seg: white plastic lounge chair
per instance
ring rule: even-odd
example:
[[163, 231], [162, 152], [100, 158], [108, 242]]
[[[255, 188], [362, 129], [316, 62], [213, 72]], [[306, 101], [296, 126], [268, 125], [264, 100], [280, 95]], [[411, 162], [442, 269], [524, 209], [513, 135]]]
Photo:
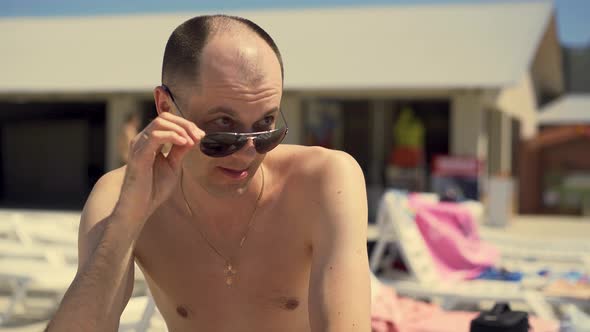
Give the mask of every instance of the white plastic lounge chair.
[[[119, 332], [167, 332], [166, 324], [155, 306], [153, 299], [148, 295], [131, 298], [120, 318]], [[50, 320], [44, 320], [44, 321], [19, 325], [10, 327], [4, 326], [0, 327], [0, 332], [43, 332]]]
[[[590, 253], [590, 241], [568, 238], [551, 238], [549, 241], [532, 238], [516, 234], [508, 234], [500, 228], [489, 226], [484, 224], [485, 212], [482, 204], [477, 201], [466, 201], [459, 204], [469, 211], [480, 224], [478, 231], [480, 236], [485, 240], [495, 245], [500, 251], [503, 257], [511, 259], [525, 259], [531, 261], [540, 261], [549, 260], [563, 262], [569, 262], [584, 263], [590, 261], [589, 255], [584, 253]], [[433, 193], [415, 193], [422, 199], [433, 202], [439, 201], [438, 195]]]
[[149, 291], [147, 295], [143, 296], [132, 297], [125, 308], [121, 316], [119, 331], [120, 332], [168, 331], [165, 322], [157, 308]]
[[0, 322], [10, 319], [15, 312], [20, 308], [26, 309], [26, 301], [27, 297], [30, 292], [42, 292], [51, 295], [54, 299], [56, 304], [60, 302], [63, 295], [72, 281], [75, 275], [77, 270], [75, 266], [66, 266], [58, 267], [52, 264], [44, 262], [37, 262], [26, 259], [9, 259], [5, 258], [0, 260], [0, 280], [11, 285], [11, 297], [7, 306], [2, 311]]
[[64, 246], [76, 246], [78, 237], [77, 231], [68, 226], [53, 222], [39, 222], [24, 221], [25, 216], [19, 215], [13, 215], [10, 221], [14, 230], [15, 235], [22, 243], [27, 244], [41, 243], [48, 244], [52, 244]]
[[505, 257], [518, 257], [533, 260], [549, 260], [567, 262], [581, 263], [586, 265], [586, 267], [590, 267], [590, 243], [571, 239], [562, 239], [560, 238], [547, 240], [531, 239], [516, 235], [508, 234], [499, 230], [484, 226], [479, 229], [481, 238], [493, 244], [500, 249]]
[[57, 266], [69, 265], [67, 264], [73, 265], [77, 264], [77, 255], [78, 253], [76, 248], [37, 244], [25, 245], [16, 241], [0, 239], [0, 258], [18, 258], [44, 261]]
[[[392, 284], [401, 295], [434, 299], [439, 297], [443, 300], [442, 304], [445, 309], [452, 309], [455, 304], [467, 302], [477, 304], [484, 300], [518, 302], [527, 304], [538, 316], [549, 319], [554, 319], [555, 315], [551, 307], [539, 292], [523, 288], [521, 284], [508, 282], [480, 280], [467, 281], [447, 282], [441, 279], [422, 236], [407, 208], [403, 210], [399, 208], [392, 209], [387, 207], [403, 206], [403, 200], [406, 196], [402, 193], [390, 190], [383, 195], [377, 217], [379, 223], [389, 219], [391, 226], [388, 230], [397, 241], [400, 253], [410, 272], [413, 280], [394, 281], [381, 278], [383, 282]], [[378, 242], [371, 258], [371, 267], [374, 272], [379, 263], [376, 257], [381, 256], [387, 243]]]
[[[0, 288], [9, 291], [10, 295], [8, 303], [4, 308], [0, 308], [0, 327], [3, 321], [9, 320], [18, 310], [27, 310], [27, 300], [33, 292], [36, 294], [41, 293], [50, 295], [54, 301], [54, 305], [57, 306], [76, 275], [77, 269], [76, 264], [71, 264], [61, 265], [54, 262], [49, 262], [27, 258], [0, 258]], [[144, 277], [139, 268], [135, 264], [135, 279], [134, 294], [142, 295], [146, 293], [147, 288]]]
[[25, 325], [20, 325], [8, 327], [0, 327], [0, 332], [43, 332], [49, 322], [47, 319], [46, 321], [24, 324]]
[[3, 238], [16, 240], [26, 245], [42, 244], [69, 247], [75, 247], [77, 242], [77, 230], [73, 227], [71, 222], [64, 221], [62, 215], [56, 214], [52, 217], [47, 214], [40, 215], [33, 213], [16, 212], [8, 213], [5, 210], [0, 216], [0, 236]]
[[[491, 243], [499, 249], [501, 256], [501, 265], [506, 268], [511, 269], [516, 266], [519, 271], [530, 273], [538, 271], [542, 269], [548, 269], [555, 272], [565, 272], [574, 270], [576, 271], [590, 273], [590, 256], [584, 251], [573, 251], [565, 247], [561, 249], [548, 246], [546, 242], [542, 247], [538, 241], [538, 246], [530, 248], [525, 245], [509, 245], [495, 242]], [[384, 262], [382, 259], [386, 248], [389, 244], [390, 252], [396, 250], [391, 244], [396, 241], [395, 235], [393, 229], [392, 221], [381, 218], [374, 227], [376, 230], [376, 245], [371, 256], [371, 267], [374, 272], [378, 267], [377, 265]], [[381, 205], [382, 208], [397, 209], [403, 208], [403, 206], [385, 206]], [[427, 194], [429, 200], [434, 200], [430, 194]]]

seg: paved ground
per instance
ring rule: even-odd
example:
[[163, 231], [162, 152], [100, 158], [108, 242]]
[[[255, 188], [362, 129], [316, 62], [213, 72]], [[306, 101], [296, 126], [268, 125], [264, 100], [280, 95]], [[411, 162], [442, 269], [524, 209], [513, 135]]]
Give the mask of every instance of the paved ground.
[[527, 235], [534, 238], [549, 238], [560, 237], [558, 238], [568, 237], [576, 239], [585, 239], [590, 240], [590, 217], [573, 217], [551, 216], [534, 216], [524, 215], [522, 216], [515, 216], [504, 229], [507, 233], [512, 234]]
[[[561, 239], [586, 240], [590, 239], [590, 218], [583, 218], [552, 216], [514, 216], [505, 228], [495, 228], [495, 230], [500, 230], [508, 234], [513, 234], [533, 239]], [[43, 320], [48, 318], [46, 309], [52, 305], [45, 299], [33, 299], [30, 303], [34, 308], [25, 315], [20, 315], [10, 322], [8, 326], [0, 327], [0, 332], [42, 332], [45, 326]], [[377, 238], [378, 233], [373, 224], [369, 228], [369, 240]], [[0, 294], [0, 312], [7, 302], [7, 294]], [[64, 214], [64, 223], [72, 224], [72, 214]], [[6, 215], [5, 212], [0, 210], [0, 224]], [[161, 327], [150, 330], [153, 332], [166, 331]], [[44, 218], [50, 217], [45, 213]]]

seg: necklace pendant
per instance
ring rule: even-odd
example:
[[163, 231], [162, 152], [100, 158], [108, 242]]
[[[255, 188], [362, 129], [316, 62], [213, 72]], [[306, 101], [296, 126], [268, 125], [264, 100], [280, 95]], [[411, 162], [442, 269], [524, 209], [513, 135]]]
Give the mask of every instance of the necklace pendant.
[[224, 272], [225, 278], [225, 282], [227, 286], [231, 286], [234, 282], [237, 274], [237, 270], [235, 269], [234, 268], [231, 263], [227, 262], [226, 265]]
[[234, 276], [233, 275], [231, 276], [227, 276], [225, 281], [227, 286], [231, 286], [233, 284], [234, 280]]
[[227, 263], [225, 270], [225, 274], [228, 275], [235, 275], [237, 272], [237, 270], [233, 267], [231, 263]]
[[[199, 225], [198, 225], [197, 229], [201, 238], [205, 240], [209, 247], [221, 258], [225, 260], [225, 265], [223, 273], [224, 275], [226, 285], [229, 286], [233, 285], [237, 277], [237, 271], [230, 262], [209, 240]], [[254, 208], [249, 220], [245, 231], [239, 243], [239, 247], [237, 254], [244, 244], [247, 238], [251, 226], [255, 218], [257, 210], [265, 188], [265, 181], [264, 168], [260, 167], [262, 179], [262, 183], [260, 189]], [[191, 217], [195, 216], [186, 196], [183, 185], [183, 179], [184, 169], [182, 167], [180, 177], [180, 189], [186, 206]]]

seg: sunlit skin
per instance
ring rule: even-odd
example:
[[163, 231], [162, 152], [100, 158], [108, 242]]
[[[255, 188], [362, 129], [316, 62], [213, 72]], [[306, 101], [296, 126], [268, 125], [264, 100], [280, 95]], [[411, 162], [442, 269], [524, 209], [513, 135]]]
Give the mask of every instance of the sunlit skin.
[[[198, 142], [204, 133], [223, 132], [258, 132], [285, 125], [279, 113], [283, 89], [280, 64], [272, 49], [261, 39], [250, 33], [214, 35], [202, 52], [199, 82], [165, 82], [175, 99], [162, 87], [155, 88], [154, 95], [159, 121], [182, 135], [170, 139], [173, 146], [167, 158], [175, 167], [162, 166], [161, 173], [173, 180], [180, 173], [179, 184], [157, 183], [157, 188], [170, 188], [170, 192], [146, 219], [131, 247], [130, 255], [142, 270], [155, 301], [171, 332], [192, 331], [315, 331], [370, 331], [370, 293], [366, 238], [367, 209], [364, 178], [359, 165], [348, 154], [316, 147], [280, 145], [266, 154], [259, 154], [251, 141], [233, 155], [212, 159], [201, 152]], [[130, 164], [105, 175], [91, 195], [92, 201], [85, 210], [80, 232], [80, 266], [93, 259], [92, 253], [101, 234], [109, 230], [100, 220], [118, 203], [120, 212], [113, 217], [142, 215], [142, 204], [135, 203], [134, 197], [140, 197], [143, 191], [124, 185], [138, 180], [127, 176]], [[127, 278], [119, 277], [120, 289], [112, 303], [118, 304], [106, 314], [115, 315], [131, 295], [134, 270], [120, 264]], [[229, 287], [226, 281], [227, 258], [231, 261], [236, 276]], [[114, 220], [113, 228], [133, 229], [134, 225], [123, 218]], [[140, 132], [135, 143], [146, 144], [159, 134], [145, 135]], [[81, 310], [79, 305], [72, 305], [63, 310]], [[117, 245], [126, 248], [124, 240], [114, 239]], [[127, 193], [122, 203], [115, 198]], [[94, 285], [95, 278], [89, 280], [83, 285]], [[151, 191], [151, 196], [158, 197], [158, 191]], [[112, 238], [119, 234], [114, 231], [108, 234]], [[187, 151], [181, 160], [179, 151]], [[80, 298], [72, 296], [72, 304]]]
[[[281, 120], [278, 112], [282, 95], [282, 81], [279, 63], [271, 49], [260, 39], [251, 37], [247, 39], [241, 39], [237, 42], [231, 38], [215, 38], [204, 48], [200, 85], [197, 92], [192, 93], [187, 104], [187, 110], [184, 115], [206, 132], [226, 131], [239, 132], [249, 132], [273, 129], [275, 120]], [[189, 154], [185, 160], [185, 170], [187, 170], [187, 179], [192, 184], [198, 184], [201, 189], [214, 196], [230, 199], [237, 194], [242, 194], [249, 188], [254, 187], [254, 193], [259, 186], [250, 186], [264, 155], [257, 154], [251, 141], [247, 146], [232, 155], [222, 158], [210, 158], [199, 152]], [[247, 175], [236, 177], [223, 170], [246, 170]], [[196, 187], [188, 185], [187, 189]]]

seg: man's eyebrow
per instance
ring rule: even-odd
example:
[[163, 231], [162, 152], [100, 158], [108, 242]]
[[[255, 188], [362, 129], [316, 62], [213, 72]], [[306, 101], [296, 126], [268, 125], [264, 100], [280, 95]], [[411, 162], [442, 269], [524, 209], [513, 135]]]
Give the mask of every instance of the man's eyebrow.
[[206, 112], [206, 115], [209, 115], [217, 113], [225, 113], [230, 115], [237, 116], [237, 112], [234, 110], [230, 108], [221, 106], [217, 106], [217, 107], [212, 108]]
[[279, 112], [279, 108], [277, 107], [275, 107], [270, 110], [266, 112], [264, 116], [267, 116], [272, 114], [277, 113]]
[[[211, 109], [206, 112], [206, 115], [211, 115], [217, 113], [223, 113], [236, 117], [238, 117], [238, 112], [231, 108], [222, 106], [218, 106]], [[279, 111], [279, 107], [275, 107], [265, 112], [264, 116], [266, 116], [270, 115]]]

